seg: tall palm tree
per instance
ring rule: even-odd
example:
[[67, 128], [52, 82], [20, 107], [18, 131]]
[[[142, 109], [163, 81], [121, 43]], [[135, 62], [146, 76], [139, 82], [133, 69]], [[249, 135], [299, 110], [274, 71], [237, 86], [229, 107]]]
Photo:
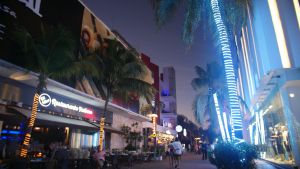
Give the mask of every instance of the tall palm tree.
[[[189, 0], [187, 3], [187, 10], [184, 24], [183, 37], [184, 41], [189, 44], [193, 42], [193, 34], [199, 25], [200, 21], [204, 21], [207, 20], [215, 38], [216, 45], [221, 55], [225, 70], [225, 75], [227, 84], [228, 96], [230, 106], [232, 126], [232, 138], [242, 139], [242, 120], [238, 100], [236, 85], [236, 73], [234, 68], [234, 64], [231, 52], [231, 46], [230, 42], [234, 40], [234, 36], [239, 37], [241, 29], [245, 24], [247, 20], [247, 8], [251, 8], [251, 0]], [[158, 26], [160, 26], [167, 22], [167, 21], [174, 12], [180, 1], [178, 0], [152, 0], [155, 11], [155, 18]]]
[[73, 76], [80, 75], [85, 71], [91, 74], [96, 75], [97, 71], [93, 63], [87, 60], [77, 58], [75, 54], [75, 42], [72, 37], [70, 32], [69, 32], [61, 26], [54, 27], [50, 26], [45, 27], [41, 24], [41, 35], [35, 38], [25, 29], [18, 26], [14, 32], [13, 30], [13, 35], [12, 39], [19, 45], [19, 49], [21, 49], [22, 57], [24, 57], [27, 62], [26, 66], [28, 69], [38, 73], [38, 83], [35, 90], [35, 94], [33, 100], [32, 111], [23, 143], [20, 156], [26, 158], [28, 149], [30, 142], [32, 129], [34, 125], [37, 114], [39, 96], [46, 87], [48, 78], [63, 79], [68, 79]]
[[102, 98], [105, 100], [104, 113], [100, 120], [100, 134], [99, 143], [102, 150], [103, 146], [103, 142], [102, 142], [104, 127], [105, 116], [107, 112], [107, 107], [109, 102], [111, 98], [120, 98], [125, 101], [127, 101], [134, 95], [141, 96], [145, 97], [149, 101], [153, 99], [155, 93], [155, 89], [148, 83], [143, 80], [146, 73], [146, 67], [141, 60], [135, 54], [136, 52], [126, 49], [116, 40], [107, 40], [107, 47], [102, 50], [101, 58], [99, 58], [99, 64], [102, 69], [99, 69], [101, 76], [98, 78], [94, 79], [96, 83]]

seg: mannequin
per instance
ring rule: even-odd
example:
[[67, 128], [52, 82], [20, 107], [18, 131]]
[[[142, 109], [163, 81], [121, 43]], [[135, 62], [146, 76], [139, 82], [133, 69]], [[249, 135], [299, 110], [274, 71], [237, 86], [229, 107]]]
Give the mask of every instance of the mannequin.
[[283, 139], [282, 138], [283, 144], [283, 145], [288, 155], [287, 160], [291, 160], [292, 159], [291, 150], [289, 142], [289, 137], [287, 127], [284, 126], [283, 129], [282, 133]]
[[272, 148], [274, 152], [275, 158], [278, 154], [276, 144], [276, 138], [277, 136], [275, 132], [271, 126], [269, 129], [271, 134], [269, 135], [271, 135], [271, 139], [270, 139], [272, 147]]
[[276, 142], [278, 154], [280, 155], [281, 162], [282, 161], [284, 160], [284, 148], [282, 144], [283, 143], [282, 139], [283, 140], [282, 132], [278, 129], [277, 128], [278, 133], [277, 134], [278, 137], [276, 137]]

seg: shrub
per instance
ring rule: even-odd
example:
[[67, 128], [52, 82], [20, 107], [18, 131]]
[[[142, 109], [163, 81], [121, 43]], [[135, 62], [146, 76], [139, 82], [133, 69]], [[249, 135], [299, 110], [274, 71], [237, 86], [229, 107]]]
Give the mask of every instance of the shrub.
[[226, 142], [221, 142], [216, 144], [214, 150], [212, 150], [211, 155], [210, 153], [209, 159], [212, 164], [216, 165], [218, 169], [252, 169], [256, 168], [256, 166], [254, 160], [258, 157], [254, 146], [249, 144], [245, 142], [240, 143]]

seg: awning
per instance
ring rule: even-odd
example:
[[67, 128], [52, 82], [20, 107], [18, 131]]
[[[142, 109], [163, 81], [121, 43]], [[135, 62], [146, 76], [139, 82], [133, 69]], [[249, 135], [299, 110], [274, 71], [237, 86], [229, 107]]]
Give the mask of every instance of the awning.
[[[99, 129], [99, 124], [92, 123], [82, 120], [73, 119], [61, 116], [57, 116], [45, 113], [43, 113], [39, 112], [37, 115], [37, 119], [40, 120], [42, 120], [44, 122], [48, 121], [49, 122], [58, 123], [67, 125], [80, 126], [92, 129], [96, 130], [95, 131]], [[21, 108], [17, 107], [8, 107], [15, 110], [28, 118], [30, 118], [31, 110]], [[122, 133], [121, 131], [110, 126], [105, 125], [104, 130], [107, 131], [117, 133]]]
[[[38, 114], [37, 112], [37, 118], [35, 119], [51, 122], [65, 124], [77, 126], [81, 126], [86, 127], [93, 129], [97, 129], [97, 127], [96, 126], [91, 124], [88, 122], [81, 120], [73, 119], [60, 116], [57, 116], [49, 114], [39, 112]], [[15, 110], [28, 118], [30, 118], [31, 112], [31, 110], [15, 107], [8, 107]]]

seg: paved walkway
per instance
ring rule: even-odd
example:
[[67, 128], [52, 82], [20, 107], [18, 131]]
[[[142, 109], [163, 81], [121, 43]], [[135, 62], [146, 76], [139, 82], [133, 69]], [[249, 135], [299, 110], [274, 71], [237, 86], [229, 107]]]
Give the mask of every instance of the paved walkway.
[[[201, 156], [194, 153], [185, 153], [182, 157], [180, 167], [180, 169], [215, 169], [217, 168], [213, 165], [207, 160], [201, 160]], [[139, 164], [134, 164], [134, 166], [130, 169], [171, 169], [168, 159], [164, 159], [166, 160], [159, 161], [155, 161], [147, 162]], [[123, 169], [123, 167], [121, 168]]]
[[[201, 158], [202, 156], [192, 153], [185, 153], [182, 157], [181, 163], [180, 165], [180, 169], [217, 169], [214, 165], [210, 164], [211, 163], [207, 160], [202, 160]], [[167, 159], [160, 161], [156, 161], [146, 162], [138, 164], [134, 164], [133, 167], [129, 168], [127, 167], [122, 167], [122, 169], [171, 169], [168, 159]], [[256, 160], [257, 165], [257, 169], [277, 169], [277, 168], [266, 162], [261, 160]]]

